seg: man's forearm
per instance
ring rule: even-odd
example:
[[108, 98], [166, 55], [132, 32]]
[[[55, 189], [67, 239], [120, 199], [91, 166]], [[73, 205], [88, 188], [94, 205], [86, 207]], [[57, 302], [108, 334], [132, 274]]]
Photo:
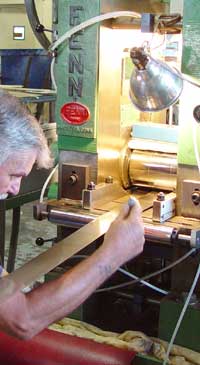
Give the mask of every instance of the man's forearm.
[[105, 236], [102, 246], [98, 249], [87, 259], [57, 279], [51, 282], [45, 283], [38, 288], [27, 294], [23, 294], [12, 280], [8, 278], [0, 280], [0, 289], [9, 285], [10, 290], [7, 292], [7, 296], [3, 296], [0, 301], [0, 328], [5, 331], [20, 338], [29, 338], [36, 334], [51, 323], [67, 315], [77, 307], [119, 267], [123, 263], [131, 259], [141, 253], [144, 245], [144, 229], [140, 213], [141, 209], [137, 202], [133, 209], [127, 205], [123, 207], [118, 217], [111, 225]]
[[57, 279], [47, 283], [27, 294], [28, 307], [31, 314], [31, 319], [33, 323], [35, 333], [36, 333], [56, 320], [57, 320], [68, 314], [81, 304], [91, 293], [107, 279], [110, 275], [116, 271], [119, 265], [119, 260], [112, 260], [112, 255], [110, 251], [99, 248], [93, 255]]

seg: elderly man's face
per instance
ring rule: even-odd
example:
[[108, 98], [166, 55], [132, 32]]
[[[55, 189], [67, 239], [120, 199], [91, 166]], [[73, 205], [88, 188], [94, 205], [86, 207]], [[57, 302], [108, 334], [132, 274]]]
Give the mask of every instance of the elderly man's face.
[[6, 198], [7, 194], [15, 195], [19, 193], [20, 187], [22, 177], [26, 177], [30, 172], [36, 160], [36, 151], [32, 150], [24, 151], [18, 151], [11, 156], [0, 166], [0, 193], [1, 199]]

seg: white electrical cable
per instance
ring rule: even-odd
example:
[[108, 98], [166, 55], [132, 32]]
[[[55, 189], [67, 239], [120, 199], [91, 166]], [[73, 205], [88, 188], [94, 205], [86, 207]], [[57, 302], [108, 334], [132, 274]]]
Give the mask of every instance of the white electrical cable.
[[44, 198], [44, 194], [47, 187], [50, 181], [56, 170], [58, 166], [58, 163], [53, 169], [47, 178], [42, 188], [39, 201], [41, 203], [43, 203]]
[[96, 23], [113, 18], [122, 17], [124, 17], [141, 18], [141, 14], [137, 13], [138, 12], [126, 11], [118, 11], [114, 12], [111, 12], [104, 14], [96, 16], [85, 21], [69, 30], [63, 35], [54, 43], [49, 47], [49, 51], [53, 51], [59, 46], [67, 39], [77, 32], [78, 32]]
[[200, 264], [199, 264], [194, 280], [188, 295], [182, 310], [178, 320], [174, 331], [171, 339], [169, 343], [165, 358], [163, 362], [163, 365], [166, 365], [169, 359], [169, 355], [171, 351], [175, 338], [180, 327], [181, 323], [186, 311], [190, 301], [192, 295], [196, 285], [199, 278], [200, 272]]
[[[61, 45], [64, 41], [68, 39], [74, 34], [96, 23], [113, 18], [121, 17], [125, 16], [123, 17], [141, 18], [141, 14], [135, 12], [129, 11], [117, 11], [115, 12], [111, 12], [97, 16], [96, 16], [85, 21], [69, 30], [57, 40], [53, 43], [51, 45], [49, 48], [50, 51], [53, 51]], [[54, 70], [55, 60], [56, 56], [54, 54], [51, 64], [50, 71], [53, 89], [57, 91], [57, 87], [54, 74]]]
[[103, 292], [111, 290], [119, 289], [129, 285], [135, 284], [141, 280], [145, 280], [149, 279], [166, 271], [172, 268], [177, 265], [183, 261], [195, 252], [196, 250], [197, 249], [193, 248], [184, 255], [177, 260], [173, 262], [169, 265], [164, 268], [157, 271], [153, 273], [147, 275], [143, 277], [138, 280], [138, 279], [130, 281], [131, 282], [124, 283], [117, 285], [112, 286], [105, 288], [99, 289], [95, 292]]
[[119, 268], [118, 271], [134, 279], [139, 280], [139, 282], [152, 289], [162, 294], [167, 295], [168, 293], [168, 292], [162, 289], [158, 288], [158, 287], [151, 284], [146, 281], [141, 279], [135, 275], [121, 268]]
[[51, 62], [50, 68], [50, 72], [52, 84], [53, 89], [57, 92], [57, 87], [54, 74], [54, 68], [56, 57], [55, 55], [54, 55]]
[[[132, 278], [137, 279], [143, 284], [148, 287], [162, 294], [167, 295], [168, 293], [168, 292], [157, 287], [143, 280], [142, 280], [133, 274], [121, 268], [119, 268], [118, 271]], [[71, 259], [84, 259], [88, 257], [88, 255], [75, 255], [70, 258]]]

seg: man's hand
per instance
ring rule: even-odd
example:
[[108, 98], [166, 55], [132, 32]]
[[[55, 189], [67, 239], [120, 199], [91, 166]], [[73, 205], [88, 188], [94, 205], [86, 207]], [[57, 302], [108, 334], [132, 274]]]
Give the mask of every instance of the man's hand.
[[141, 208], [139, 203], [136, 199], [134, 206], [131, 207], [127, 204], [122, 208], [120, 213], [113, 223], [111, 225], [108, 231], [105, 236], [103, 245], [102, 249], [106, 249], [106, 252], [120, 265], [141, 253], [143, 251], [144, 241], [144, 228], [142, 219], [141, 214]]

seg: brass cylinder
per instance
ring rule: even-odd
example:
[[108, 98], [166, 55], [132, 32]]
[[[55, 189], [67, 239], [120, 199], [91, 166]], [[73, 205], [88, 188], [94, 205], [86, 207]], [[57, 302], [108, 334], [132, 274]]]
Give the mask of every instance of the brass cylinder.
[[133, 150], [130, 156], [129, 165], [129, 171], [128, 171], [130, 183], [137, 186], [154, 188], [172, 191], [176, 189], [177, 160], [176, 154], [170, 153], [166, 153], [151, 151]]

